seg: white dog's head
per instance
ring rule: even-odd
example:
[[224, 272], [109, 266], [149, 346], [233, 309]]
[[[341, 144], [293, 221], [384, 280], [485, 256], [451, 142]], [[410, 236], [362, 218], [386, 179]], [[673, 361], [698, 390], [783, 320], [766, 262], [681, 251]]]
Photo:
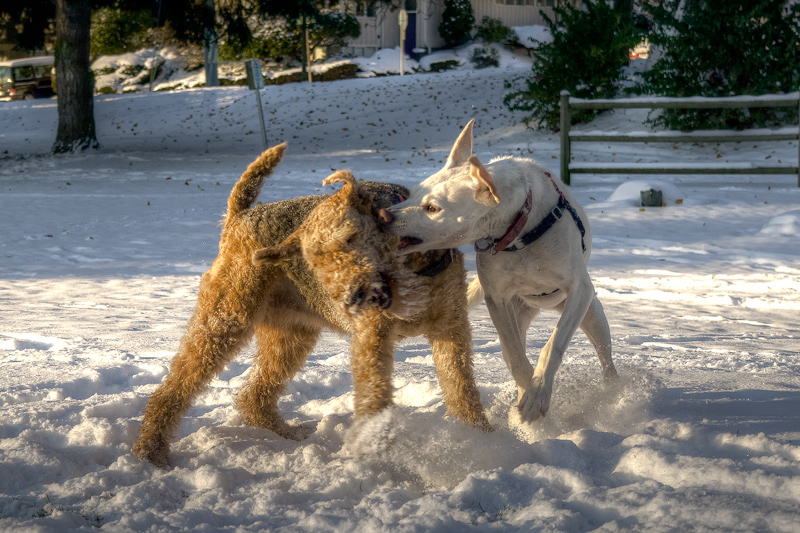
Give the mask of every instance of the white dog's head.
[[472, 130], [474, 121], [470, 120], [458, 137], [443, 168], [416, 186], [407, 200], [379, 212], [384, 231], [401, 237], [400, 251], [414, 252], [456, 247], [473, 241], [484, 236], [476, 225], [489, 211], [500, 203], [500, 197], [492, 177], [472, 152]]

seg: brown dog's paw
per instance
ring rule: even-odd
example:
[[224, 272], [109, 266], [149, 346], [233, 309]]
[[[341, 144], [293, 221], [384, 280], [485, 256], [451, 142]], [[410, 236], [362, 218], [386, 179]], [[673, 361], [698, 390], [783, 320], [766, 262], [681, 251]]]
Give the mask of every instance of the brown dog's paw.
[[169, 447], [167, 443], [162, 442], [147, 441], [141, 438], [136, 441], [132, 448], [132, 453], [143, 461], [148, 461], [158, 468], [165, 469], [169, 468]]
[[473, 426], [479, 429], [485, 433], [491, 433], [495, 431], [489, 422], [485, 418], [473, 424]]
[[292, 425], [285, 422], [279, 430], [275, 430], [281, 437], [292, 440], [301, 441], [306, 439], [314, 432], [314, 428], [313, 428], [304, 424]]

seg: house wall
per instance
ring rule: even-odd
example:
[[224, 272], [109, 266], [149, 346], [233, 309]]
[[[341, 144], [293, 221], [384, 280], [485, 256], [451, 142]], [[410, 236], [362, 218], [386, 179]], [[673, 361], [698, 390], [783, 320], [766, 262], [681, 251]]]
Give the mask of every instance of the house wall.
[[501, 20], [507, 26], [545, 25], [544, 19], [539, 12], [545, 11], [551, 19], [553, 18], [552, 1], [534, 0], [471, 0], [476, 23], [478, 25], [485, 16]]
[[[471, 0], [475, 20], [478, 25], [485, 16], [501, 20], [507, 26], [545, 25], [544, 19], [539, 12], [544, 11], [552, 20], [553, 16], [552, 6], [555, 0]], [[358, 16], [362, 34], [357, 38], [349, 41], [349, 46], [344, 47], [344, 52], [368, 57], [381, 48], [393, 48], [400, 45], [400, 35], [397, 10], [393, 11], [384, 5], [378, 8], [374, 17]], [[443, 47], [445, 43], [439, 34], [438, 28], [442, 18], [443, 0], [417, 0], [416, 47], [430, 50]], [[352, 4], [342, 3], [350, 13], [356, 11]]]

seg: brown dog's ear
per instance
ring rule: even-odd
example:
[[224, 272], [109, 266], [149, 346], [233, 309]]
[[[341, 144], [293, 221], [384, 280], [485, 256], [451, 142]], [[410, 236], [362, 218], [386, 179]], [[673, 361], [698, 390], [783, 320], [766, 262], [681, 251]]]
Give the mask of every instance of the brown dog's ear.
[[255, 265], [260, 266], [270, 264], [275, 265], [287, 260], [300, 256], [302, 252], [298, 232], [294, 232], [280, 244], [276, 246], [265, 247], [255, 251], [252, 256], [252, 261]]
[[474, 187], [474, 194], [475, 200], [482, 204], [490, 207], [500, 203], [499, 195], [495, 185], [494, 180], [487, 170], [485, 169], [476, 156], [472, 155], [469, 159], [470, 169], [469, 174], [473, 181]]
[[329, 185], [340, 182], [346, 183], [342, 190], [346, 190], [345, 194], [350, 194], [351, 189], [357, 184], [351, 171], [347, 170], [339, 170], [325, 178], [322, 182], [323, 186]]
[[447, 169], [457, 167], [466, 163], [472, 153], [473, 130], [474, 118], [465, 126], [452, 148], [444, 168]]
[[323, 186], [332, 184], [343, 181], [344, 185], [340, 191], [335, 193], [346, 198], [350, 206], [354, 207], [360, 212], [367, 214], [365, 210], [369, 209], [371, 202], [371, 197], [361, 188], [350, 170], [341, 170], [332, 174], [323, 180]]

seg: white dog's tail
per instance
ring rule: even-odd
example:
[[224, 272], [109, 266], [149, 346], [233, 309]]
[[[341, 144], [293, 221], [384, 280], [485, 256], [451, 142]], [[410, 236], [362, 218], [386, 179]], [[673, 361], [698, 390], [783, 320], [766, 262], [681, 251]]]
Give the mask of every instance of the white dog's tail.
[[484, 291], [482, 286], [478, 277], [476, 276], [473, 281], [469, 285], [467, 291], [467, 296], [468, 310], [472, 309], [481, 303], [484, 299]]

